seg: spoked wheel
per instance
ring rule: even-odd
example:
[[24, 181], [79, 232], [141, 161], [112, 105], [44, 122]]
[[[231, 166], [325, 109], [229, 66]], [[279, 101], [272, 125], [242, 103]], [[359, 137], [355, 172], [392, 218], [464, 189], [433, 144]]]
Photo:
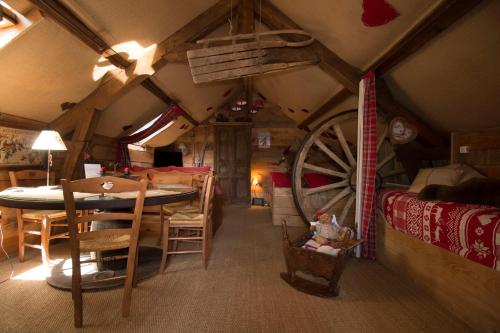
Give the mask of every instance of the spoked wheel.
[[[351, 110], [333, 116], [323, 121], [306, 136], [296, 156], [292, 172], [292, 190], [295, 204], [305, 223], [311, 221], [316, 211], [323, 211], [335, 214], [338, 222], [342, 225], [354, 227], [354, 220], [357, 179], [357, 122], [358, 114], [357, 110]], [[376, 188], [380, 189], [384, 182], [397, 181], [395, 177], [405, 173], [395, 160], [395, 154], [390, 144], [386, 138], [389, 126], [379, 118], [377, 150], [378, 161], [376, 169], [377, 173]], [[327, 177], [329, 184], [316, 187], [309, 187], [308, 182], [317, 177], [317, 173]]]

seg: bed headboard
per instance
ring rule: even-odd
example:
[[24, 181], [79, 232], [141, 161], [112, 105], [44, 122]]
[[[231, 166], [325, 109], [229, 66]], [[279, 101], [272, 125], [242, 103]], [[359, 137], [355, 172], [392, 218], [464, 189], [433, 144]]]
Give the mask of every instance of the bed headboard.
[[500, 179], [500, 128], [496, 128], [478, 132], [460, 133], [452, 133], [451, 152], [451, 163], [463, 162], [475, 167], [489, 177]]

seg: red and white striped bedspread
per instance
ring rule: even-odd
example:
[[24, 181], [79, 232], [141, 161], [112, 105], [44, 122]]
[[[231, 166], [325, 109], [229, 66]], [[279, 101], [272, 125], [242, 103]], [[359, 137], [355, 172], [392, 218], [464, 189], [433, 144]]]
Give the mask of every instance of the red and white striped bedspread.
[[494, 207], [435, 201], [424, 201], [417, 199], [416, 194], [398, 190], [383, 190], [379, 195], [378, 204], [384, 215], [389, 225], [395, 229], [426, 242], [440, 247], [466, 258], [500, 271], [500, 210]]

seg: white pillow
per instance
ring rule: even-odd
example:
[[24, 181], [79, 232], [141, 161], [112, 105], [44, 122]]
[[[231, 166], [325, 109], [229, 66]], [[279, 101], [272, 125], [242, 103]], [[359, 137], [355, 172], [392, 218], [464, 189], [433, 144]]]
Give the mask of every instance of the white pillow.
[[425, 186], [432, 184], [445, 185], [454, 186], [459, 184], [460, 179], [462, 172], [461, 170], [456, 168], [441, 167], [439, 168], [428, 168], [420, 169], [416, 177], [407, 192], [419, 193]]

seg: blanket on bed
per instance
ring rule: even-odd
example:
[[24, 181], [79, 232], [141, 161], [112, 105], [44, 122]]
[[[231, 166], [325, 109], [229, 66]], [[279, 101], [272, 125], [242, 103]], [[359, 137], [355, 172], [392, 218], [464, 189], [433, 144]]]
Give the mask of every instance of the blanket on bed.
[[418, 199], [415, 193], [391, 190], [384, 190], [379, 195], [379, 207], [382, 211], [389, 225], [393, 228], [423, 241], [440, 247], [466, 258], [500, 271], [500, 209], [488, 206], [455, 203], [439, 201], [423, 201]]

